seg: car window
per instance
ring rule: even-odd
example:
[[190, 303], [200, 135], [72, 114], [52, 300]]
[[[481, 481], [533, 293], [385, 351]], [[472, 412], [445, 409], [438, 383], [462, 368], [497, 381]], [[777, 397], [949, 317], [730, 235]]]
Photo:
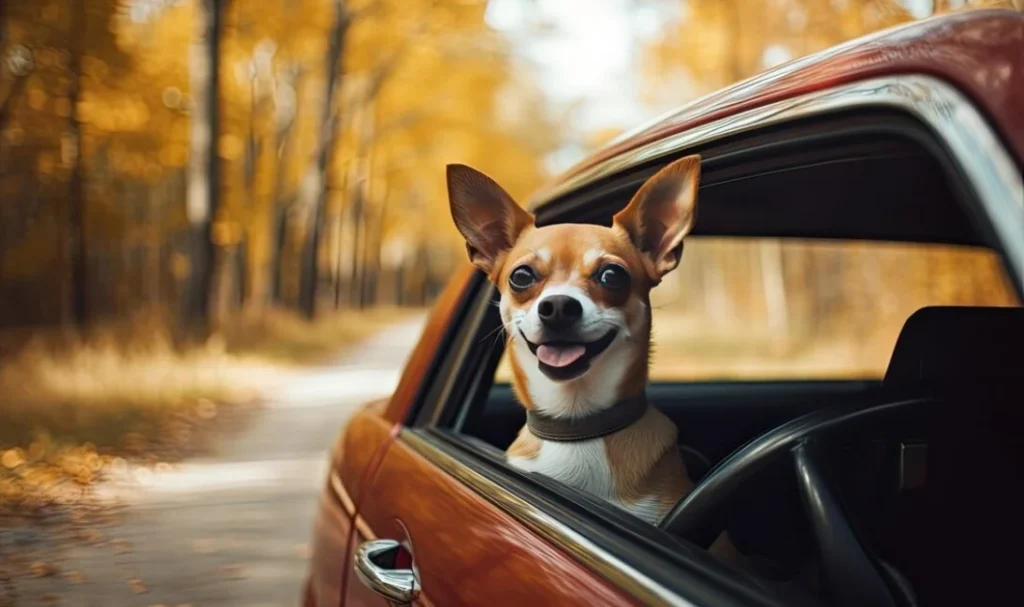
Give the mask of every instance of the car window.
[[[922, 307], [940, 305], [1001, 306], [1019, 305], [999, 256], [990, 250], [976, 247], [867, 241], [828, 241], [797, 239], [738, 238], [693, 238], [687, 241], [682, 265], [651, 292], [655, 346], [650, 373], [652, 380], [672, 381], [844, 379], [879, 379], [883, 376], [902, 325], [911, 314]], [[500, 382], [510, 381], [510, 365], [503, 357], [495, 379]]]

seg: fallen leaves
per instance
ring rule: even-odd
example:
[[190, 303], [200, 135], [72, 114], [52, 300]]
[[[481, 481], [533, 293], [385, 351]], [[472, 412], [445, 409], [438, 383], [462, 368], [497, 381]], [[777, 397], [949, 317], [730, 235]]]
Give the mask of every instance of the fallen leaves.
[[25, 462], [24, 452], [19, 448], [5, 450], [2, 456], [0, 456], [0, 462], [5, 468], [12, 469], [16, 468], [24, 464]]
[[102, 449], [90, 442], [76, 442], [72, 439], [56, 439], [46, 432], [39, 433], [22, 447], [13, 446], [0, 450], [0, 514], [33, 515], [47, 514], [54, 510], [94, 502], [96, 483], [108, 478], [145, 483], [153, 473], [165, 473], [173, 471], [173, 463], [197, 452], [202, 452], [222, 437], [224, 431], [231, 431], [244, 416], [254, 412], [254, 408], [232, 407], [226, 416], [213, 401], [197, 398], [169, 407], [146, 410], [142, 420], [104, 437]]
[[77, 444], [62, 443], [52, 440], [47, 434], [41, 434], [32, 441], [26, 450], [19, 448], [9, 449], [0, 454], [0, 510], [17, 513], [38, 511], [49, 506], [73, 504], [81, 501], [84, 490], [101, 477], [110, 456], [101, 455], [91, 443]]
[[59, 569], [51, 563], [43, 561], [37, 561], [31, 564], [30, 569], [34, 577], [49, 577], [57, 575], [59, 573]]
[[199, 399], [196, 404], [194, 411], [196, 416], [204, 420], [210, 420], [217, 416], [217, 407], [215, 403], [207, 399]]
[[145, 584], [143, 581], [137, 578], [132, 578], [134, 579], [129, 580], [129, 586], [134, 594], [143, 594], [149, 592], [149, 588]]
[[92, 544], [98, 543], [103, 540], [103, 535], [98, 530], [90, 528], [86, 528], [82, 529], [77, 529], [73, 531], [73, 536], [77, 539], [84, 542]]

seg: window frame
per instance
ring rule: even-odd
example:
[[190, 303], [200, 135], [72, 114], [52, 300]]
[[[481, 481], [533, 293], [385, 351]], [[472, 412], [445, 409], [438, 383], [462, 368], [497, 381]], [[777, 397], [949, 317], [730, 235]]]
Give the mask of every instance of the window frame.
[[[506, 465], [499, 450], [477, 439], [448, 430], [460, 428], [489, 371], [492, 378], [502, 349], [486, 344], [479, 334], [489, 312], [493, 314], [494, 289], [478, 271], [468, 286], [446, 350], [431, 373], [398, 439], [489, 501], [646, 604], [778, 604], [754, 579], [724, 567], [703, 551], [609, 505], [590, 498], [543, 477], [525, 474]], [[972, 104], [947, 84], [928, 76], [897, 76], [856, 83], [751, 110], [645, 146], [580, 173], [547, 194], [545, 202], [534, 206], [539, 225], [557, 222], [560, 217], [586, 221], [602, 211], [600, 202], [620, 190], [637, 187], [665, 162], [696, 151], [704, 155], [704, 177], [793, 142], [777, 136], [820, 119], [842, 118], [846, 111], [897, 110], [920, 128], [910, 134], [936, 156], [983, 236], [1002, 257], [1017, 295], [1024, 300], [1024, 228], [1018, 234], [1004, 220], [1014, 218], [1012, 188], [1019, 184], [1004, 168], [1017, 166]], [[983, 147], [994, 169], [964, 155]], [[806, 133], [800, 141], [834, 137], [834, 131]], [[956, 108], [960, 124], [949, 124], [949, 106]], [[972, 146], [963, 130], [979, 138]], [[931, 98], [920, 94], [920, 86], [933, 93]]]

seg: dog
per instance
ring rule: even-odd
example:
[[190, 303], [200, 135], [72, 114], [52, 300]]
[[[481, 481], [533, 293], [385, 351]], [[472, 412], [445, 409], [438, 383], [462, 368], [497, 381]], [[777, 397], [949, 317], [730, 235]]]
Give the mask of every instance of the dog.
[[[649, 292], [680, 263], [684, 238], [695, 224], [701, 157], [693, 154], [671, 163], [647, 180], [609, 226], [566, 224], [537, 227], [533, 216], [518, 205], [504, 189], [488, 176], [465, 165], [447, 165], [447, 180], [451, 215], [465, 241], [471, 262], [488, 276], [500, 292], [499, 312], [507, 335], [515, 395], [527, 411], [528, 421], [506, 452], [507, 462], [520, 470], [539, 473], [603, 500], [656, 525], [693, 486], [677, 445], [677, 429], [671, 420], [645, 401], [651, 345], [652, 318]], [[712, 548], [719, 555], [733, 552], [723, 535]]]

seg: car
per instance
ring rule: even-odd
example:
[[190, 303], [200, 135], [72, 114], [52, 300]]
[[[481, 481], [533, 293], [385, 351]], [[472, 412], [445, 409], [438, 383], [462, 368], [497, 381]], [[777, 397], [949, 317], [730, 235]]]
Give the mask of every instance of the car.
[[[1019, 439], [1024, 380], [1024, 13], [982, 10], [937, 17], [863, 38], [787, 64], [709, 96], [623, 136], [543, 188], [529, 203], [539, 222], [607, 222], [647, 177], [675, 158], [698, 152], [703, 158], [700, 211], [673, 289], [653, 317], [659, 348], [648, 387], [648, 398], [678, 424], [694, 488], [657, 527], [539, 475], [508, 467], [502, 454], [525, 420], [505, 378], [494, 287], [467, 262], [441, 293], [391, 398], [369, 403], [354, 414], [335, 444], [315, 523], [304, 605], [574, 605], [987, 604], [1015, 585], [1021, 444]], [[729, 566], [707, 554], [708, 543], [725, 528], [751, 563]]]

